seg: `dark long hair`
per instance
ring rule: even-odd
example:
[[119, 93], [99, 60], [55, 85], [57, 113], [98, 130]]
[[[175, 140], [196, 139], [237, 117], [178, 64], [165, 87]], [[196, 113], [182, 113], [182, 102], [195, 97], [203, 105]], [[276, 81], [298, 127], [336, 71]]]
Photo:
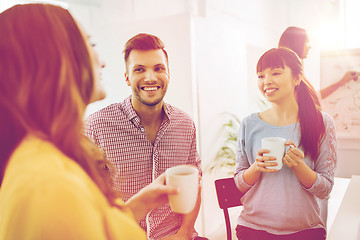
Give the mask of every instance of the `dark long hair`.
[[[289, 27], [285, 30], [280, 38], [279, 42], [278, 47], [283, 47], [288, 48], [293, 51], [298, 55], [300, 59], [304, 59], [304, 49], [306, 40], [308, 36], [306, 30], [298, 27], [290, 26], [292, 27]], [[316, 102], [316, 104], [320, 106], [320, 102], [318, 98], [315, 90], [311, 83], [304, 77], [303, 81], [312, 89], [311, 94], [313, 95], [312, 98], [314, 98]]]
[[[316, 161], [319, 154], [319, 147], [325, 132], [325, 128], [321, 111], [320, 106], [317, 104], [319, 101], [316, 94], [310, 86], [305, 81], [301, 80], [299, 85], [295, 87], [295, 94], [299, 110], [298, 115], [300, 123], [301, 133], [300, 146], [302, 146], [305, 152], [313, 161]], [[287, 66], [290, 68], [294, 77], [302, 76], [302, 65], [301, 61], [295, 52], [287, 48], [273, 48], [264, 53], [260, 58], [257, 64], [257, 72], [260, 72], [268, 68], [283, 68]]]
[[107, 181], [104, 169], [106, 161], [100, 150], [83, 133], [83, 117], [86, 106], [89, 104], [94, 91], [94, 78], [93, 61], [88, 44], [76, 22], [68, 11], [60, 7], [47, 4], [27, 4], [23, 5], [17, 5], [0, 13], [0, 54], [0, 133], [0, 168], [2, 181], [7, 162], [10, 156], [24, 137], [28, 133], [52, 143], [66, 155], [79, 164], [107, 197], [110, 203], [114, 203], [115, 194]]
[[292, 50], [298, 55], [300, 59], [304, 59], [303, 53], [307, 37], [307, 33], [306, 30], [298, 27], [291, 26], [286, 29], [281, 36], [279, 42], [278, 47], [284, 47], [288, 48]]

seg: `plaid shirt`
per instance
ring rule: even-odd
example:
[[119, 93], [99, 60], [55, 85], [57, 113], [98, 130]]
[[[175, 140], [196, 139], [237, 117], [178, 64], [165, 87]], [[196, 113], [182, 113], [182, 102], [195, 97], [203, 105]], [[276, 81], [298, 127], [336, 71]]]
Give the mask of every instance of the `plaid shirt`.
[[[154, 180], [168, 168], [178, 165], [185, 164], [190, 164], [195, 165], [200, 169], [200, 159], [196, 145], [196, 131], [194, 123], [188, 115], [182, 111], [168, 104], [164, 104], [165, 115], [164, 119], [158, 131], [154, 144], [152, 144], [146, 139], [145, 129], [142, 125], [139, 117], [133, 109], [130, 96], [121, 103], [116, 103], [96, 112], [87, 118], [85, 132], [99, 146], [104, 150], [108, 159], [115, 167], [117, 171], [114, 178], [114, 185], [116, 189], [121, 192], [124, 201], [126, 201], [135, 194]], [[172, 212], [168, 204], [151, 211], [139, 224], [147, 233], [149, 239], [160, 239], [176, 233], [180, 227], [182, 222], [181, 215]], [[198, 234], [194, 232], [194, 237]]]

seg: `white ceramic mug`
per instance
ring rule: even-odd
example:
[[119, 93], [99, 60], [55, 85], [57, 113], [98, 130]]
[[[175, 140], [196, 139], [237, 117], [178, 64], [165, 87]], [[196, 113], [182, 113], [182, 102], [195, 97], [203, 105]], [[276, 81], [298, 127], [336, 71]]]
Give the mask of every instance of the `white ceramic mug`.
[[199, 173], [198, 169], [194, 166], [188, 165], [179, 165], [166, 170], [166, 185], [174, 186], [179, 189], [179, 193], [175, 194], [169, 195], [169, 200], [170, 206], [173, 212], [184, 214], [191, 212], [195, 207], [198, 195], [199, 181]]
[[276, 166], [266, 167], [268, 169], [274, 169], [279, 170], [282, 168], [283, 162], [282, 164], [282, 159], [284, 156], [286, 147], [285, 145], [286, 139], [278, 137], [268, 137], [262, 139], [262, 148], [270, 150], [270, 152], [262, 155], [267, 156], [272, 156], [276, 157], [276, 160], [273, 162], [277, 162], [278, 165]]

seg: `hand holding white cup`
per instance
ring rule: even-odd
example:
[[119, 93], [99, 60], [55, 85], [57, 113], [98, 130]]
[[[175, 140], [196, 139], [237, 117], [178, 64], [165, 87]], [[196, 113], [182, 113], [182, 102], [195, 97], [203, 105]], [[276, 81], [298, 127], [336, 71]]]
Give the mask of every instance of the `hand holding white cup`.
[[268, 149], [270, 152], [262, 155], [267, 156], [272, 156], [276, 157], [275, 163], [276, 161], [277, 165], [278, 166], [270, 166], [265, 168], [270, 169], [274, 169], [279, 170], [281, 169], [283, 164], [282, 161], [282, 160], [284, 156], [286, 147], [285, 145], [286, 139], [278, 137], [268, 137], [262, 139], [262, 148], [264, 149]]
[[196, 204], [198, 195], [199, 183], [199, 173], [198, 169], [194, 166], [188, 165], [181, 165], [169, 168], [165, 171], [166, 175], [166, 185], [177, 187], [179, 190], [179, 194], [168, 195], [170, 206], [173, 212], [184, 214], [191, 212], [194, 208]]

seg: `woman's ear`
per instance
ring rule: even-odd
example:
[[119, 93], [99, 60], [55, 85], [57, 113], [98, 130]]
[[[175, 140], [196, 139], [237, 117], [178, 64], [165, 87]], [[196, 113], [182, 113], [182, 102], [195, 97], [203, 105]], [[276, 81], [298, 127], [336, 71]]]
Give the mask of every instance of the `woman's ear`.
[[304, 77], [302, 73], [300, 73], [297, 77], [295, 81], [295, 86], [298, 86], [303, 79]]

